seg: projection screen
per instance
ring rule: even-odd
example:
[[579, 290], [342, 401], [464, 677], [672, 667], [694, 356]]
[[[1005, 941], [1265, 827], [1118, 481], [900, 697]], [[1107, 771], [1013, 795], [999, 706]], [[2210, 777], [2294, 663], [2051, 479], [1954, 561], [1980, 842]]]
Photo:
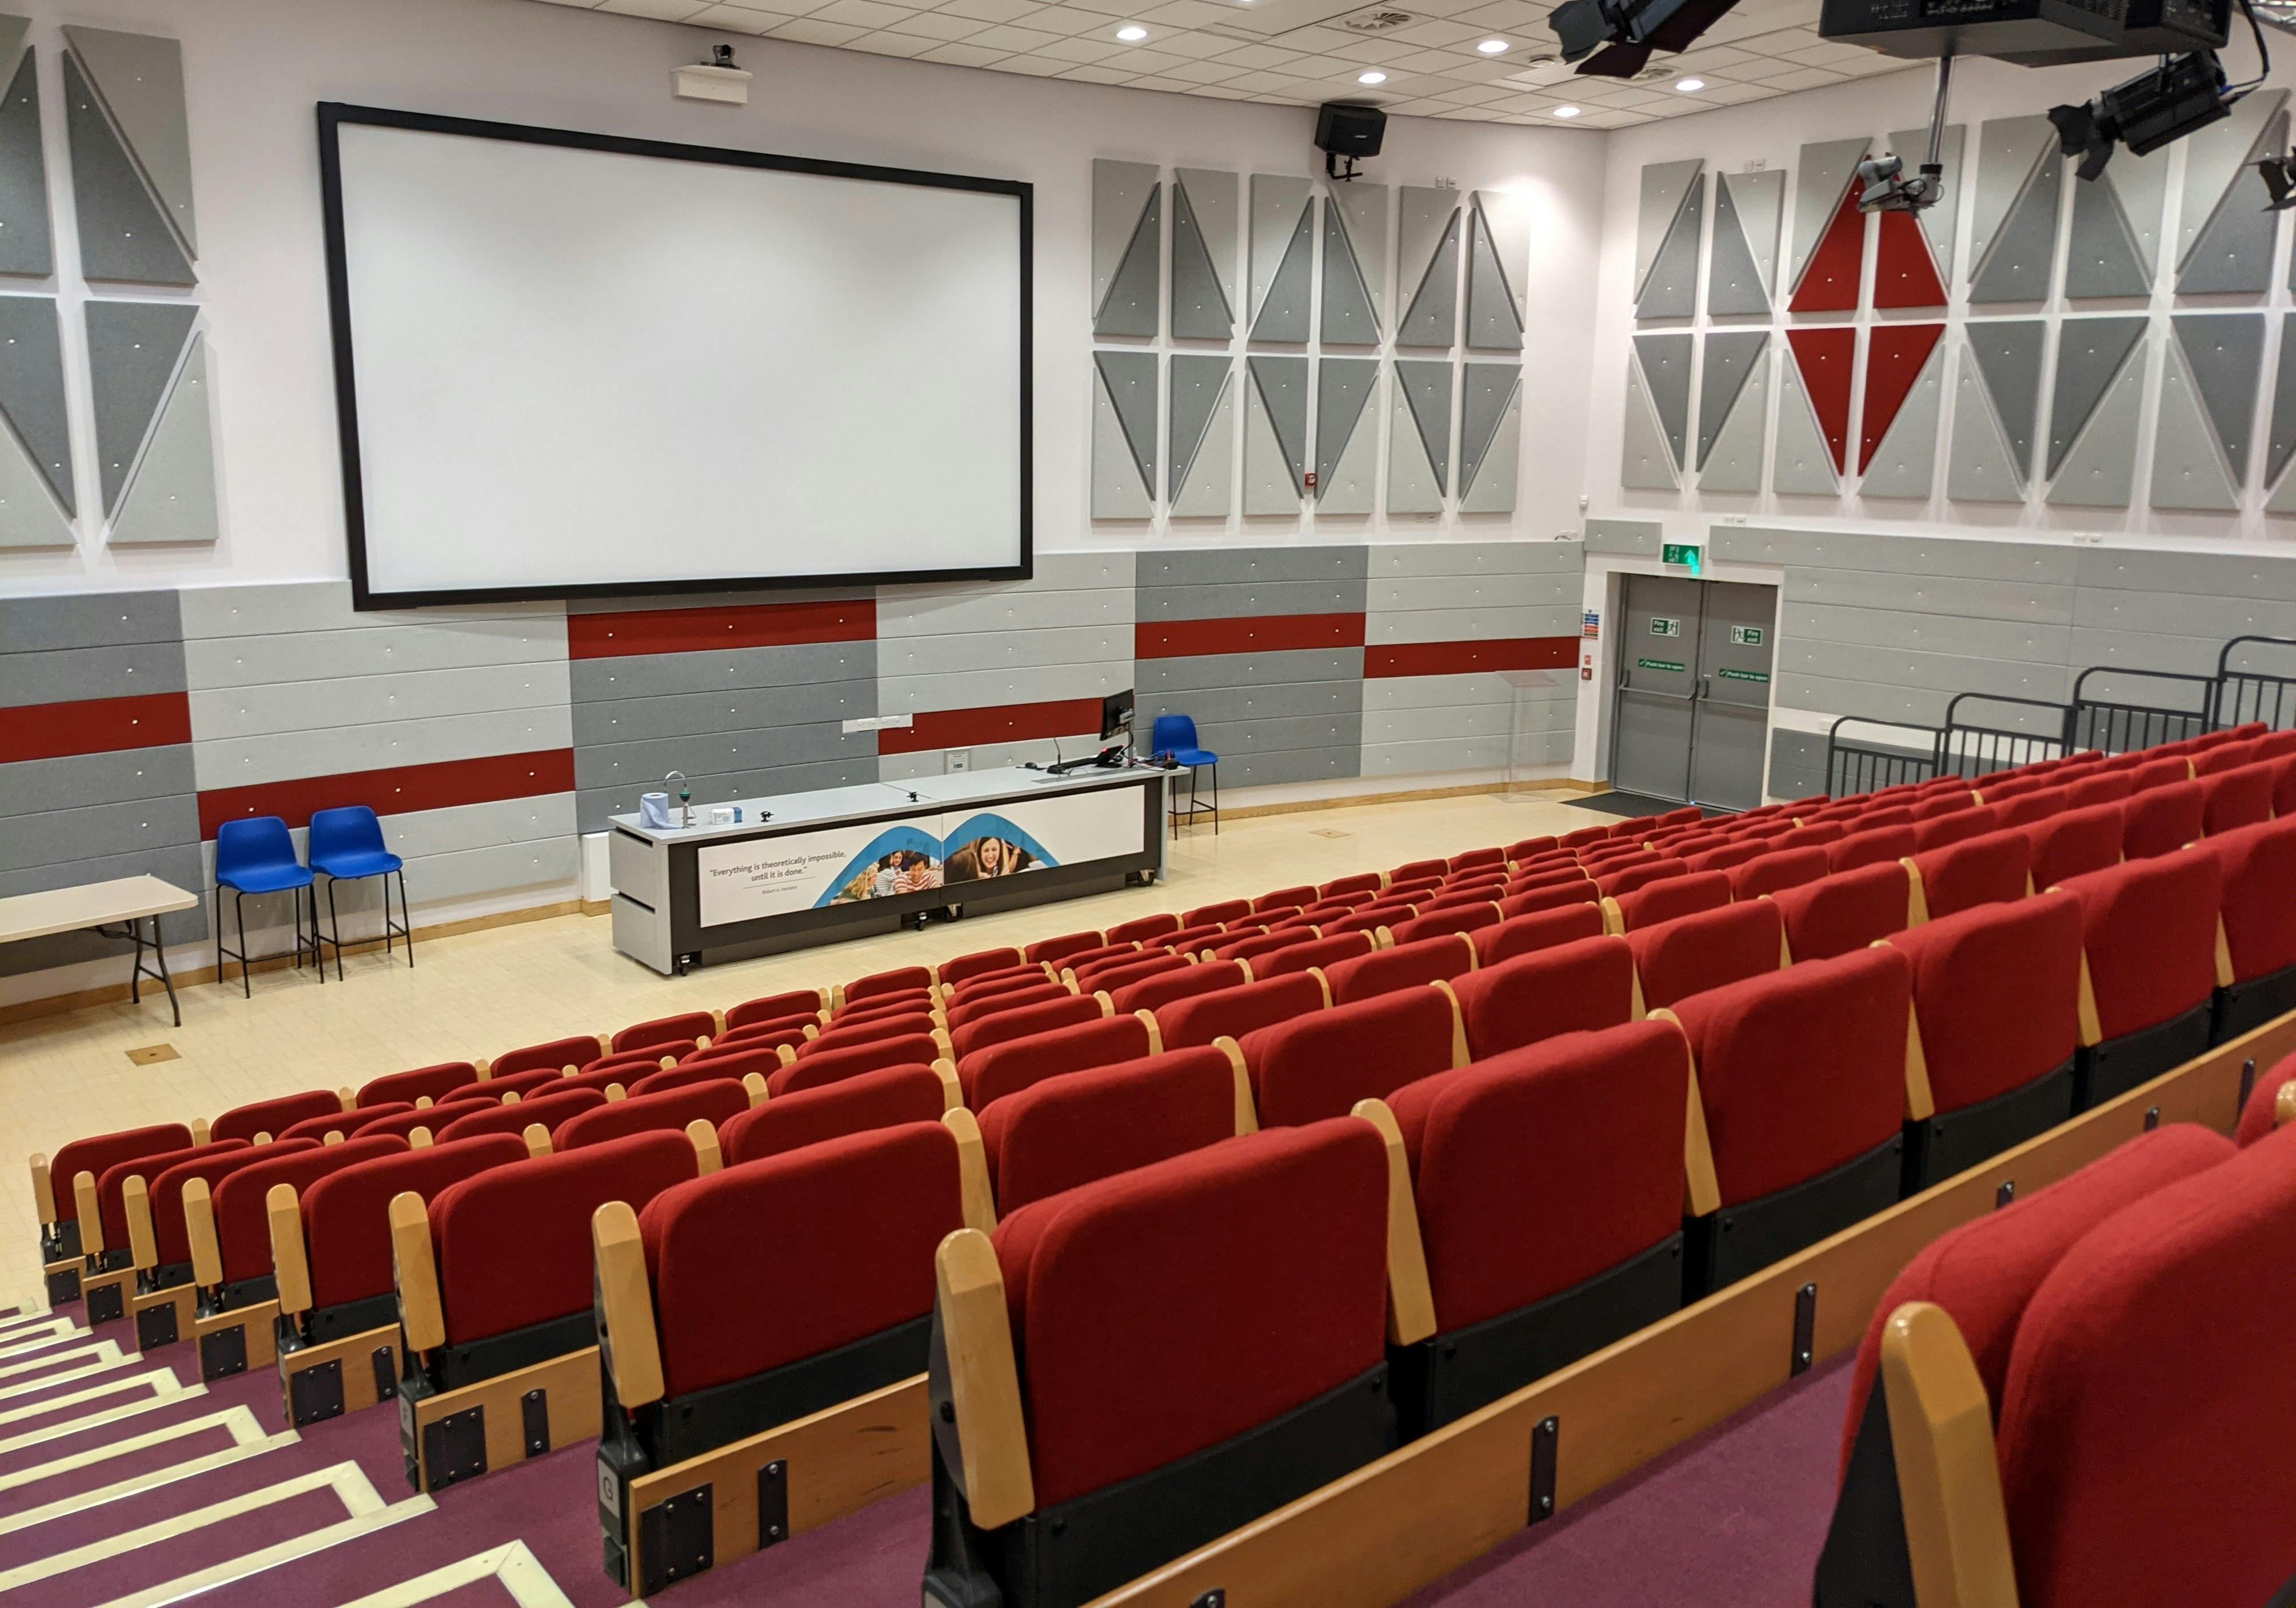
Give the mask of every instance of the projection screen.
[[899, 170], [322, 103], [321, 156], [350, 571], [357, 608], [873, 582], [1024, 577], [1030, 573], [1030, 186], [1023, 183]]

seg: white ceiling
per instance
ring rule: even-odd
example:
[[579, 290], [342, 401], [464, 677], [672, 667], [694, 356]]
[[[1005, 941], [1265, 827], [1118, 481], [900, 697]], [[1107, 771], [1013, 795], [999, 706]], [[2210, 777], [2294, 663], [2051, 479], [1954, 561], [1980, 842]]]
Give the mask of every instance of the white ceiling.
[[[1363, 5], [1356, 0], [548, 0], [545, 2], [721, 30], [994, 70], [1228, 99], [1305, 106], [1339, 98], [1374, 102], [1393, 113], [1501, 123], [1619, 127], [1906, 68], [1911, 64], [1867, 50], [1818, 39], [1816, 0], [1742, 0], [1689, 53], [1656, 58], [1642, 82], [1578, 77], [1556, 59], [1546, 0], [1399, 0]], [[1351, 27], [1388, 12], [1409, 20], [1365, 33]], [[1127, 45], [1114, 37], [1127, 24], [1147, 29], [1146, 39]], [[1505, 53], [1485, 55], [1476, 46], [1491, 38], [1508, 42]], [[1703, 89], [1684, 94], [1674, 86], [1687, 77], [1704, 80]], [[1389, 75], [1374, 87], [1357, 81], [1365, 70]], [[1578, 106], [1575, 119], [1557, 119], [1556, 107]]]

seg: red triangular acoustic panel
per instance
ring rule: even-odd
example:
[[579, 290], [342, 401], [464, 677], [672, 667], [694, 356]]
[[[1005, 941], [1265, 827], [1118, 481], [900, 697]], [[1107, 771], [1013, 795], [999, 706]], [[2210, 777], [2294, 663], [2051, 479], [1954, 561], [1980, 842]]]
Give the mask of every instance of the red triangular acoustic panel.
[[1882, 212], [1873, 299], [1876, 308], [1944, 307], [1948, 297], [1933, 258], [1928, 238], [1914, 213]]
[[1848, 185], [1822, 239], [1814, 249], [1792, 298], [1790, 309], [1795, 313], [1854, 311], [1857, 306], [1863, 263], [1865, 215], [1857, 209], [1858, 188], [1854, 180]]
[[1942, 334], [1943, 323], [1880, 324], [1873, 328], [1868, 348], [1861, 427], [1860, 461], [1869, 463]]
[[1856, 339], [1854, 327], [1790, 329], [1786, 335], [1838, 474], [1847, 472], [1846, 453]]

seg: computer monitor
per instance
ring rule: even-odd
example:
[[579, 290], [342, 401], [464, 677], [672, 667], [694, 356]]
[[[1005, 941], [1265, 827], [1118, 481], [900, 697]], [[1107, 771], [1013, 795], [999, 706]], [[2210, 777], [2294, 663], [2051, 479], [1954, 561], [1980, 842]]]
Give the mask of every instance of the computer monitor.
[[1102, 700], [1100, 738], [1103, 742], [1112, 740], [1120, 733], [1128, 736], [1133, 720], [1135, 698], [1134, 690], [1129, 689], [1106, 697]]

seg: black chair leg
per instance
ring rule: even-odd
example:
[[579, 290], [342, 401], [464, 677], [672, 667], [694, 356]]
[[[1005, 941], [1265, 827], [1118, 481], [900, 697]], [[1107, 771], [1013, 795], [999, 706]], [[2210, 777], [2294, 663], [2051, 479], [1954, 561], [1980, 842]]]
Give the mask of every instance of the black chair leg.
[[244, 930], [243, 893], [235, 890], [234, 903], [240, 948], [236, 955], [242, 963], [243, 996], [251, 1000], [251, 988], [247, 960]]
[[[329, 900], [330, 929], [337, 963], [339, 982], [344, 978], [340, 935], [340, 924], [335, 898], [336, 879], [330, 876], [327, 882]], [[324, 975], [324, 957], [320, 958], [320, 970]]]
[[[412, 933], [411, 918], [406, 890], [402, 866], [396, 874], [398, 886], [401, 918], [401, 933], [407, 944], [410, 969], [414, 966], [414, 948]], [[384, 891], [386, 916], [388, 910], [389, 884], [386, 880]]]
[[220, 913], [220, 901], [221, 885], [217, 884], [213, 892], [213, 927], [217, 955], [217, 981], [220, 984], [225, 981], [226, 976]]
[[1213, 793], [1212, 808], [1216, 837], [1220, 834], [1220, 804], [1219, 785], [1218, 774], [1218, 761], [1211, 767]]

